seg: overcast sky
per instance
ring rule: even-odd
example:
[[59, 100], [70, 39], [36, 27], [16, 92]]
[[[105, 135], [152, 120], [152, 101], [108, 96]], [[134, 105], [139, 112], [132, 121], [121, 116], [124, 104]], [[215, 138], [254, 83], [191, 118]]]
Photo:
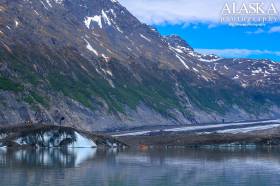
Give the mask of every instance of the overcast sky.
[[[225, 57], [234, 57], [238, 56], [242, 57], [269, 58], [280, 62], [280, 48], [278, 42], [280, 39], [280, 26], [279, 22], [272, 24], [268, 24], [261, 27], [233, 27], [226, 25], [222, 25], [220, 22], [220, 15], [226, 3], [232, 2], [232, 0], [118, 0], [124, 6], [134, 15], [143, 22], [156, 27], [163, 35], [174, 34], [178, 34], [190, 43], [195, 48], [201, 52], [206, 53], [215, 53]], [[272, 1], [263, 0], [263, 2], [273, 2], [278, 10], [280, 11], [280, 0], [270, 0]], [[235, 2], [247, 2], [251, 1], [256, 2], [261, 2], [261, 0], [257, 1], [253, 0], [235, 0]]]

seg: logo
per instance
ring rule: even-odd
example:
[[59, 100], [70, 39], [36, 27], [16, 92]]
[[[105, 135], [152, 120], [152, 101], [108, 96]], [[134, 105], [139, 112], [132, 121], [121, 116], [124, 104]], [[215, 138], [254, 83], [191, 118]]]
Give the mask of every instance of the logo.
[[274, 3], [255, 2], [245, 3], [229, 2], [231, 3], [225, 3], [221, 12], [221, 22], [229, 24], [233, 26], [263, 26], [267, 24], [268, 23], [274, 23], [279, 21], [279, 12], [276, 7]]

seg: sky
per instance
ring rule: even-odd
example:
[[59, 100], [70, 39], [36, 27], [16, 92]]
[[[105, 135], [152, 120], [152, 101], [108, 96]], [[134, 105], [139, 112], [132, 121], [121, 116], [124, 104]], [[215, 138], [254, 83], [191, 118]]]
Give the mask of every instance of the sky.
[[[193, 0], [119, 0], [119, 2], [141, 21], [154, 27], [163, 35], [177, 34], [183, 38], [196, 50], [201, 53], [210, 54], [214, 53], [223, 57], [246, 57], [263, 59], [270, 59], [280, 62], [280, 47], [279, 43], [280, 39], [280, 0], [257, 0]], [[221, 22], [221, 18], [226, 16], [230, 17], [237, 16], [243, 18], [253, 17], [256, 18], [270, 18], [274, 21], [270, 22], [266, 20], [261, 22], [255, 22], [249, 21], [244, 24], [244, 22], [235, 22], [236, 24], [232, 24], [233, 22], [227, 21]], [[234, 2], [237, 9], [233, 10], [234, 6]], [[255, 4], [257, 2], [264, 4]]]

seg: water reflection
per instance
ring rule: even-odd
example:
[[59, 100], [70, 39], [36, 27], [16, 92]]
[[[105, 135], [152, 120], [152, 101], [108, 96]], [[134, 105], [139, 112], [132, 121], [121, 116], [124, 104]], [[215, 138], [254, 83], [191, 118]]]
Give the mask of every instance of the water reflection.
[[65, 185], [88, 186], [94, 185], [103, 186], [143, 186], [141, 185], [158, 186], [212, 185], [243, 186], [256, 186], [261, 185], [278, 186], [280, 182], [280, 149], [255, 149], [227, 148], [221, 149], [206, 148], [204, 149], [157, 149], [145, 151], [129, 150], [122, 151], [110, 150], [105, 151], [92, 149], [55, 149], [11, 151], [0, 150], [0, 175], [1, 185], [18, 185], [22, 186], [27, 185]]
[[23, 149], [21, 150], [0, 148], [0, 166], [4, 167], [12, 165], [16, 167], [36, 167], [34, 166], [41, 167], [50, 167], [55, 168], [62, 167], [66, 168], [67, 167], [75, 167], [80, 165], [84, 162], [93, 159], [96, 153], [96, 148], [60, 148], [38, 149]]

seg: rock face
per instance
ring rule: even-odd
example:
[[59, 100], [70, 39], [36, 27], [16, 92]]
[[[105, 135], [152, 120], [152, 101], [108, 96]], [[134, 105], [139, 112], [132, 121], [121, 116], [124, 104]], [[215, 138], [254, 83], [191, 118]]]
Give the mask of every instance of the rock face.
[[158, 125], [185, 124], [226, 120], [231, 121], [247, 119], [272, 118], [280, 116], [279, 75], [279, 64], [267, 60], [223, 59], [215, 55], [203, 55], [196, 52], [186, 42], [177, 36], [163, 37], [154, 29], [140, 22], [115, 0], [1, 0], [0, 13], [0, 124], [7, 125], [22, 123], [30, 120], [36, 123], [56, 123], [96, 130], [100, 130], [135, 127], [149, 125]]

